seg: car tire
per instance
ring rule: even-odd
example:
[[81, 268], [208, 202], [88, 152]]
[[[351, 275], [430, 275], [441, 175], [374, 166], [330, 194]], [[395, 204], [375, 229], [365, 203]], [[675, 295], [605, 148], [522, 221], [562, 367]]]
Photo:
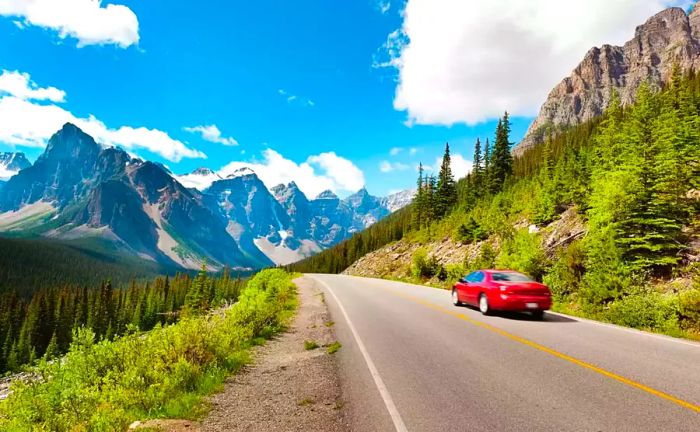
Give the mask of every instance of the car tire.
[[490, 305], [489, 305], [487, 296], [483, 293], [479, 295], [479, 308], [480, 312], [484, 315], [489, 315], [491, 314], [491, 310]]
[[545, 310], [536, 310], [531, 312], [532, 317], [536, 320], [542, 320], [544, 317]]
[[461, 306], [464, 304], [459, 300], [457, 292], [454, 288], [452, 291], [451, 298], [452, 296], [452, 302], [454, 306]]

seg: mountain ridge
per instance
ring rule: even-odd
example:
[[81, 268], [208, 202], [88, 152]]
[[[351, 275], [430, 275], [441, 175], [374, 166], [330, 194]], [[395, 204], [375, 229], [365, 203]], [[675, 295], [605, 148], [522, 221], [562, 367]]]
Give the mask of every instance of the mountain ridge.
[[670, 78], [674, 65], [678, 65], [682, 73], [700, 68], [700, 8], [696, 2], [689, 14], [679, 7], [668, 8], [659, 12], [637, 27], [633, 38], [621, 46], [606, 45], [591, 48], [571, 74], [552, 89], [522, 141], [512, 150], [515, 155], [520, 155], [539, 142], [543, 141], [548, 133], [558, 133], [564, 128], [581, 124], [603, 114], [611, 99], [613, 92], [617, 92], [623, 104], [628, 105], [634, 102], [639, 86], [646, 81], [653, 87], [662, 87]]
[[250, 168], [243, 167], [225, 178], [210, 169], [202, 167], [189, 174], [188, 180], [197, 183], [197, 176], [213, 182], [203, 190], [183, 185], [182, 180], [160, 164], [131, 157], [122, 149], [102, 146], [74, 125], [67, 123], [50, 139], [44, 152], [35, 162], [20, 170], [0, 187], [0, 231], [11, 236], [38, 236], [62, 239], [94, 238], [115, 243], [122, 250], [169, 267], [176, 266], [193, 269], [207, 263], [214, 268], [227, 264], [244, 270], [294, 262], [333, 245], [390, 213], [382, 198], [373, 197], [364, 189], [342, 201], [330, 191], [310, 201], [294, 182], [269, 189]]

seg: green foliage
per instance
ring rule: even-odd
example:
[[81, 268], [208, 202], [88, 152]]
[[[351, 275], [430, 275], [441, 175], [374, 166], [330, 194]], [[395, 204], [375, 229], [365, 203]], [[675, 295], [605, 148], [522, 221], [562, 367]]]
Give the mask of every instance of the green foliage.
[[678, 328], [678, 298], [674, 296], [664, 295], [653, 292], [627, 296], [611, 303], [604, 316], [606, 320], [616, 324], [641, 329], [666, 332], [672, 332]]
[[304, 341], [304, 349], [308, 351], [309, 350], [313, 350], [318, 348], [320, 346], [314, 341]]
[[91, 329], [77, 329], [69, 351], [61, 362], [43, 362], [34, 370], [39, 379], [13, 383], [13, 392], [0, 406], [0, 429], [7, 431], [66, 431], [89, 430], [99, 431], [124, 430], [133, 420], [164, 417], [190, 417], [201, 411], [202, 396], [220, 387], [226, 375], [239, 369], [248, 359], [248, 349], [255, 338], [269, 330], [276, 331], [282, 327], [295, 308], [295, 291], [290, 275], [280, 270], [266, 270], [255, 276], [242, 291], [237, 303], [222, 313], [186, 318], [175, 324], [157, 327], [146, 333], [131, 333], [113, 340], [99, 340]]
[[414, 253], [412, 257], [412, 266], [411, 268], [413, 276], [417, 278], [430, 278], [436, 275], [440, 271], [441, 267], [435, 258], [436, 257], [429, 257], [426, 250], [423, 248], [419, 248]]
[[493, 268], [495, 265], [497, 254], [493, 247], [490, 243], [486, 242], [481, 246], [480, 252], [478, 256], [475, 260], [471, 261], [466, 261], [465, 264], [466, 273], [482, 269], [486, 269]]
[[543, 278], [543, 282], [549, 287], [555, 300], [563, 303], [580, 290], [580, 282], [583, 276], [585, 269], [585, 255], [580, 241], [574, 241], [565, 248], [561, 249], [548, 272]]
[[197, 311], [203, 311], [202, 307], [236, 300], [242, 285], [241, 281], [230, 277], [227, 269], [219, 277], [213, 277], [202, 271], [194, 280], [188, 274], [177, 274], [174, 278], [160, 277], [150, 281], [139, 282], [135, 281], [115, 289], [110, 281], [99, 284], [99, 288], [61, 286], [53, 288], [40, 288], [28, 300], [13, 292], [0, 293], [0, 341], [4, 341], [0, 349], [0, 372], [16, 371], [24, 364], [31, 363], [34, 359], [45, 356], [49, 358], [66, 352], [73, 338], [72, 329], [84, 327], [90, 328], [98, 339], [112, 339], [127, 332], [130, 326], [144, 330], [176, 321], [184, 305], [186, 314], [197, 303]]
[[505, 240], [501, 246], [500, 252], [496, 260], [497, 267], [517, 270], [530, 276], [537, 280], [541, 280], [546, 270], [548, 264], [544, 252], [541, 247], [539, 235], [531, 234], [526, 230], [519, 230], [512, 239]]
[[342, 346], [339, 342], [335, 341], [327, 346], [327, 353], [329, 354], [333, 354], [340, 350], [340, 349]]
[[681, 293], [679, 297], [679, 309], [680, 319], [684, 327], [691, 330], [700, 331], [700, 289], [697, 288]]

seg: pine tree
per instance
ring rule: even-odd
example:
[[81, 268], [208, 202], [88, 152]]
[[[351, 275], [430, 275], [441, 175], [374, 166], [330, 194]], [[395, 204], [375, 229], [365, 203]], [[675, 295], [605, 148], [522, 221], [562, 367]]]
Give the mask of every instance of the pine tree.
[[512, 165], [513, 161], [510, 151], [511, 143], [509, 142], [510, 128], [509, 114], [506, 112], [501, 120], [499, 120], [496, 132], [496, 137], [494, 145], [493, 153], [490, 157], [489, 181], [490, 185], [490, 190], [493, 194], [500, 192], [503, 188], [506, 178], [512, 174]]
[[477, 138], [475, 146], [473, 161], [472, 178], [472, 184], [475, 191], [474, 195], [478, 197], [482, 194], [481, 188], [483, 187], [483, 175], [484, 169], [482, 157], [481, 143], [479, 138]]
[[421, 228], [425, 218], [425, 199], [424, 176], [424, 171], [422, 163], [419, 163], [419, 167], [418, 170], [419, 174], [417, 182], [417, 187], [413, 202], [412, 201], [413, 219], [414, 226], [417, 230]]
[[445, 150], [436, 186], [435, 209], [435, 215], [437, 218], [441, 218], [455, 205], [457, 198], [457, 192], [454, 177], [451, 168], [451, 158], [450, 154], [449, 143], [446, 143]]

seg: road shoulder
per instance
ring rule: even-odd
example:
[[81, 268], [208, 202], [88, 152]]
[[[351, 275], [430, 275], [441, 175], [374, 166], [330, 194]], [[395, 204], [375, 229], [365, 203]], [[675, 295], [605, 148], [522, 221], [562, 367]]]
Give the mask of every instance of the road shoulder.
[[[336, 358], [327, 352], [325, 346], [335, 342], [334, 330], [325, 302], [324, 295], [314, 283], [306, 277], [294, 280], [298, 287], [300, 306], [290, 330], [255, 350], [255, 363], [227, 380], [224, 391], [211, 399], [212, 410], [201, 426], [201, 431], [317, 431], [330, 432], [347, 430], [343, 418], [343, 405]], [[306, 341], [318, 343], [319, 347], [314, 349], [305, 349]]]

